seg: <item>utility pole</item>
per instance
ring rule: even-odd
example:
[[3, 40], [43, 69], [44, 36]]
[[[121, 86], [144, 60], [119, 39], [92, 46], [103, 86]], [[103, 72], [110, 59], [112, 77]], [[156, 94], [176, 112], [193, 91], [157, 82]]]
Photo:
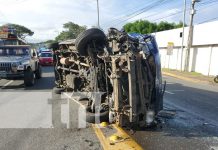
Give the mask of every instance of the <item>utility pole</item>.
[[98, 0], [97, 1], [97, 9], [98, 21], [98, 28], [100, 28], [99, 13], [99, 4]]
[[187, 48], [185, 62], [185, 71], [189, 71], [189, 65], [190, 51], [191, 46], [192, 48], [193, 36], [193, 19], [196, 12], [195, 7], [196, 2], [200, 2], [200, 0], [192, 0], [192, 2], [190, 12], [190, 21], [189, 32], [187, 44]]
[[181, 49], [181, 69], [180, 67], [181, 70], [179, 71], [183, 71], [182, 66], [183, 68], [183, 57], [184, 43], [184, 32], [185, 26], [186, 12], [186, 0], [184, 0], [184, 6], [183, 10], [184, 8], [183, 13], [183, 21], [182, 34], [182, 42], [181, 46], [182, 44]]

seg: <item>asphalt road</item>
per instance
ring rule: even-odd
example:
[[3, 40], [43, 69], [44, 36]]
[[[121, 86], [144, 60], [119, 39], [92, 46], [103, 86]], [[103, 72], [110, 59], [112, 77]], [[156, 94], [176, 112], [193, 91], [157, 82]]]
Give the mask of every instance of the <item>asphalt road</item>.
[[156, 149], [177, 150], [217, 150], [218, 148], [218, 86], [215, 86], [198, 83], [193, 83], [170, 77], [163, 77], [167, 82], [166, 92], [164, 98], [164, 110], [160, 118], [162, 121], [162, 128], [159, 128], [151, 130], [146, 130], [137, 131], [132, 135], [138, 143], [142, 145], [144, 148], [158, 150]]
[[[62, 150], [66, 150], [70, 149], [74, 150], [85, 149], [102, 149], [102, 148], [92, 128], [88, 125], [79, 124], [81, 128], [78, 128], [79, 119], [77, 114], [79, 106], [75, 103], [70, 102], [64, 99], [61, 101], [53, 101], [51, 90], [54, 86], [53, 67], [43, 67], [43, 78], [37, 81], [35, 87], [25, 87], [22, 80], [0, 80], [0, 150], [24, 150], [37, 149]], [[167, 82], [167, 86], [164, 101], [164, 110], [160, 118], [162, 122], [161, 127], [154, 129], [142, 129], [138, 131], [128, 131], [136, 141], [146, 149], [156, 149], [177, 150], [181, 149], [194, 150], [198, 149], [201, 150], [218, 150], [218, 86], [214, 86], [197, 83], [192, 83], [169, 77], [163, 77]]]
[[32, 87], [25, 87], [22, 79], [7, 80], [3, 79], [0, 80], [0, 90], [3, 91], [34, 91], [45, 91], [50, 92], [51, 90], [54, 86], [54, 81], [53, 68], [51, 67], [43, 67], [43, 78], [39, 79], [41, 80], [36, 80], [35, 85]]
[[[78, 129], [78, 110], [79, 106], [75, 103], [70, 105], [72, 107], [69, 107], [69, 101], [64, 100], [60, 101], [61, 100], [53, 101], [52, 96], [51, 90], [54, 86], [54, 82], [53, 67], [43, 67], [43, 76], [41, 79], [37, 80], [35, 86], [31, 87], [25, 87], [22, 80], [0, 80], [0, 146], [0, 150], [73, 150], [102, 149], [100, 143], [95, 135], [94, 131], [90, 125], [81, 126]], [[69, 115], [70, 111], [73, 115]]]

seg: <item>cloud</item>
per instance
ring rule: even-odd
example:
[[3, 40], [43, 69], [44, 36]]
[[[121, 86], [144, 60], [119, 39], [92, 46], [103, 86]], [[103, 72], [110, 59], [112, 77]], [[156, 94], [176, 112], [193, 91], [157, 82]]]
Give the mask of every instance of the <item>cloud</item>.
[[[93, 25], [97, 23], [96, 14], [96, 4], [91, 0], [76, 1], [66, 0], [58, 1], [60, 0], [25, 0], [21, 1], [9, 0], [7, 1], [0, 1], [0, 9], [2, 13], [1, 17], [2, 16], [8, 16], [3, 18], [4, 19], [4, 23], [8, 22], [20, 24], [25, 26], [29, 28], [35, 32], [34, 36], [31, 38], [35, 39], [35, 38], [43, 40], [50, 39], [54, 38], [58, 33], [54, 31], [59, 31], [62, 29], [62, 25], [67, 22], [71, 21], [77, 23], [81, 25], [85, 25], [89, 26]], [[10, 7], [4, 7], [8, 5]]]
[[[58, 34], [60, 32], [63, 30], [62, 25], [67, 22], [71, 21], [77, 24], [81, 25], [85, 25], [89, 27], [97, 25], [97, 9], [96, 0], [0, 0], [0, 23], [3, 24], [9, 22], [23, 25], [33, 30], [35, 34], [31, 37], [31, 41], [41, 41], [55, 38]], [[164, 18], [166, 16], [170, 14], [175, 13], [182, 9], [182, 2], [174, 0], [168, 1], [163, 5], [158, 6], [143, 13], [134, 17], [130, 18], [129, 20], [123, 21], [136, 11], [148, 6], [155, 2], [152, 0], [99, 0], [100, 12], [100, 23], [104, 30], [112, 26], [120, 28], [127, 22], [134, 21], [138, 19], [147, 19], [151, 21], [159, 18], [163, 18], [162, 20], [170, 21], [170, 22], [183, 20], [181, 14], [170, 17]], [[207, 11], [207, 16], [214, 16], [214, 11]], [[195, 18], [200, 19], [197, 14]]]

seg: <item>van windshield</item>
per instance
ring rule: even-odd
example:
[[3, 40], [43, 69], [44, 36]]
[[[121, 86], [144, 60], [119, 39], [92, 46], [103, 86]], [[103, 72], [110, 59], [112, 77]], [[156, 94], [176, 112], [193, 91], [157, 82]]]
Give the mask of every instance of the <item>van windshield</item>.
[[18, 56], [16, 55], [20, 56], [29, 55], [29, 49], [27, 48], [0, 48], [0, 56]]
[[41, 53], [40, 57], [53, 57], [52, 53]]

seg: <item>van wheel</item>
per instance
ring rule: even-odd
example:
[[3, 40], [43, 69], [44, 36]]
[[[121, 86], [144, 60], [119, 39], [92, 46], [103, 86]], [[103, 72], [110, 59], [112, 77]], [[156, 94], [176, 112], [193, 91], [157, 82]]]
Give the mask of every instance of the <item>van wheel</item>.
[[24, 85], [27, 86], [33, 86], [35, 82], [35, 75], [31, 68], [29, 68], [25, 71], [24, 72]]
[[96, 117], [98, 117], [99, 121], [102, 122], [108, 122], [109, 118], [109, 111], [108, 110], [106, 111], [101, 112], [98, 114], [94, 114], [96, 113], [91, 112], [91, 107], [86, 107], [86, 118], [84, 119], [82, 119], [89, 123], [97, 123], [95, 120]]
[[65, 88], [58, 87], [54, 87], [53, 89], [53, 93], [58, 94], [60, 94], [65, 91]]
[[106, 43], [106, 36], [103, 31], [97, 28], [93, 28], [89, 29], [85, 31], [78, 35], [77, 39], [76, 37], [75, 45], [80, 55], [84, 56], [88, 56], [87, 47], [87, 46], [90, 42], [95, 41], [96, 44], [105, 45]]
[[218, 83], [218, 77], [217, 75], [214, 79], [214, 82], [217, 83]]
[[42, 76], [42, 69], [40, 64], [38, 64], [38, 68], [35, 73], [36, 77], [36, 79], [40, 79]]

